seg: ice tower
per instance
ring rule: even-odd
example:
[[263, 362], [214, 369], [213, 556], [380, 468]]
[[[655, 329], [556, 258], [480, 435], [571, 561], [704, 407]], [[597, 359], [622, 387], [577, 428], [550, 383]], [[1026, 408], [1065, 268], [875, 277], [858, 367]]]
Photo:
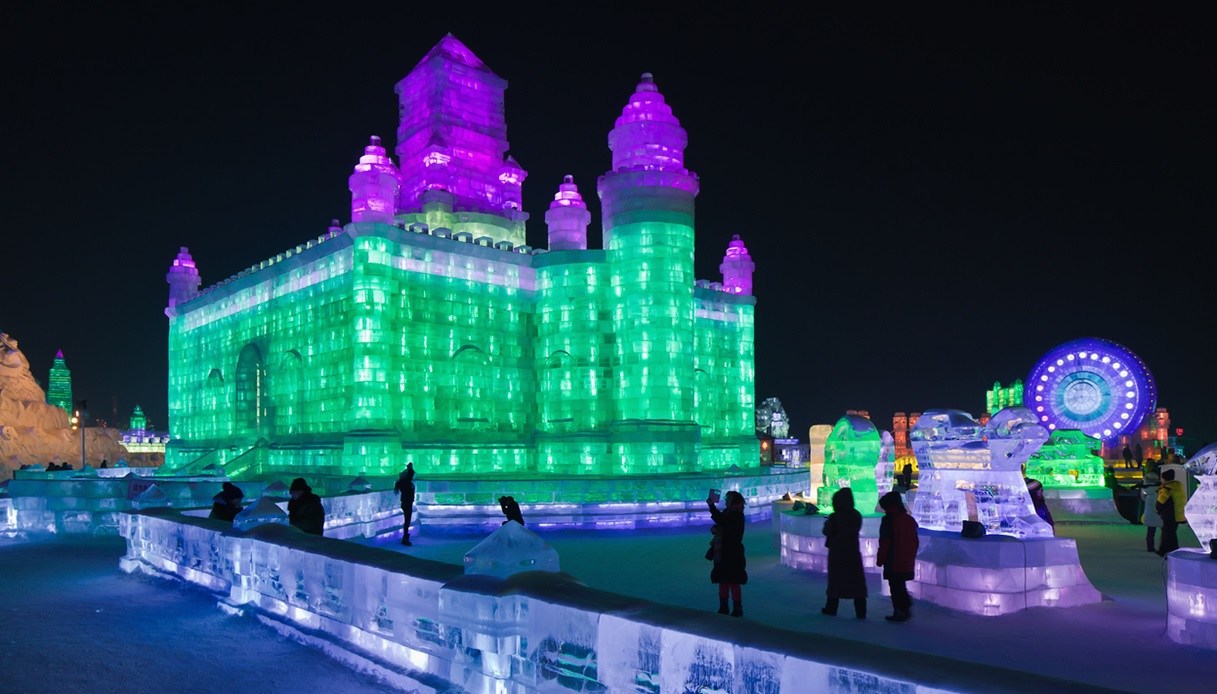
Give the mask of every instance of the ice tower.
[[644, 75], [608, 136], [612, 168], [597, 182], [602, 211], [603, 250], [586, 247], [591, 213], [572, 176], [563, 178], [545, 215], [550, 249], [526, 246], [522, 186], [527, 174], [509, 154], [503, 103], [507, 84], [452, 35], [445, 36], [396, 87], [400, 105], [396, 163], [377, 136], [364, 148], [349, 177], [351, 220], [199, 292], [198, 270], [184, 247], [169, 272], [170, 428], [175, 435], [166, 452], [165, 473], [188, 473], [214, 464], [231, 477], [277, 474], [394, 475], [410, 460], [432, 477], [494, 474], [534, 480], [557, 476], [649, 475], [758, 467], [758, 442], [753, 434], [754, 338], [753, 264], [738, 236], [728, 246], [721, 283], [694, 279], [694, 202], [699, 182], [683, 163], [686, 135], [649, 75]]
[[47, 403], [62, 408], [70, 415], [74, 407], [72, 394], [71, 371], [67, 368], [62, 350], [58, 350], [49, 373], [49, 386], [46, 393]]

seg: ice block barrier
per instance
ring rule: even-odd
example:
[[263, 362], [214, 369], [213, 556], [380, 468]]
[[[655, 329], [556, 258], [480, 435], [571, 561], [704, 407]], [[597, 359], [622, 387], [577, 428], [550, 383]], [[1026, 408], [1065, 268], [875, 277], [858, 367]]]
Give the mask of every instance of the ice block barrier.
[[828, 691], [879, 691], [912, 694], [973, 691], [1006, 692], [1000, 683], [1013, 676], [1028, 691], [1060, 691], [1060, 680], [922, 654], [913, 663], [898, 651], [870, 644], [863, 655], [856, 642], [793, 632], [759, 623], [741, 631], [740, 622], [705, 611], [665, 606], [589, 588], [563, 572], [522, 571], [506, 578], [463, 574], [461, 567], [328, 537], [309, 535], [289, 526], [268, 523], [240, 533], [224, 522], [159, 508], [121, 513], [121, 530], [128, 546], [119, 568], [184, 580], [214, 592], [227, 612], [244, 613], [359, 670], [376, 674], [392, 688], [422, 692], [470, 691], [521, 694], [544, 691], [680, 692], [693, 691], [796, 693]]
[[[800, 511], [778, 511], [774, 508], [779, 521], [780, 560], [782, 565], [801, 570], [819, 573], [827, 573], [828, 551], [823, 533], [823, 527], [828, 514], [820, 513], [808, 515]], [[859, 540], [859, 547], [862, 554], [864, 572], [879, 573], [882, 569], [875, 564], [878, 545], [880, 516], [864, 515]]]
[[921, 530], [914, 580], [908, 584], [910, 593], [919, 599], [954, 609], [987, 616], [1003, 615], [1031, 607], [1071, 607], [1100, 602], [1103, 596], [1091, 584], [1080, 564], [1075, 540], [1069, 538], [1041, 537], [1016, 538], [1003, 535], [990, 535], [980, 538], [963, 538], [959, 533], [951, 531]]
[[1205, 550], [1185, 548], [1174, 551], [1167, 555], [1167, 633], [1170, 639], [1178, 643], [1217, 650], [1217, 559], [1212, 559]]

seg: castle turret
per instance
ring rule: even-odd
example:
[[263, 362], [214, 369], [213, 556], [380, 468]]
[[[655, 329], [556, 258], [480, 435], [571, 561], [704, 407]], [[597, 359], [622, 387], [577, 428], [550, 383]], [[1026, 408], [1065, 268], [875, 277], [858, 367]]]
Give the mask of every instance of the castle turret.
[[503, 215], [505, 210], [520, 208], [521, 186], [527, 174], [514, 160], [506, 156], [508, 148], [504, 110], [504, 93], [508, 83], [492, 71], [460, 41], [448, 33], [395, 88], [401, 104], [396, 150], [402, 173], [401, 209], [404, 213], [422, 210], [424, 192], [443, 189], [452, 195], [454, 210]]
[[46, 395], [48, 404], [60, 407], [70, 414], [73, 408], [71, 373], [67, 367], [61, 348], [56, 354], [49, 375], [49, 385]]
[[378, 136], [372, 136], [369, 143], [349, 179], [349, 188], [352, 196], [351, 217], [353, 222], [378, 222], [388, 224], [393, 224], [400, 187], [400, 176], [397, 168], [388, 156]]
[[723, 260], [719, 267], [722, 277], [723, 290], [731, 294], [752, 295], [752, 279], [755, 266], [744, 243], [736, 233], [730, 242]]
[[129, 420], [129, 430], [137, 433], [141, 435], [147, 430], [147, 419], [140, 406], [137, 403]]
[[166, 280], [170, 286], [168, 307], [164, 310], [167, 316], [172, 317], [176, 314], [176, 306], [197, 296], [201, 280], [199, 273], [187, 247], [181, 247], [166, 276]]
[[591, 215], [571, 175], [566, 175], [545, 215], [545, 220], [548, 227], [548, 246], [550, 251], [565, 250], [585, 250], [587, 246], [587, 227], [590, 222]]
[[694, 199], [698, 190], [697, 177], [683, 166], [683, 152], [688, 137], [649, 75], [645, 73], [608, 137], [613, 169], [599, 178], [598, 192], [602, 205], [602, 222], [610, 285], [616, 289], [609, 306], [615, 335], [615, 418], [636, 430], [641, 419], [645, 432], [630, 432], [630, 437], [646, 438], [645, 445], [620, 444], [624, 467], [655, 471], [692, 470], [697, 458], [697, 428], [694, 422]]

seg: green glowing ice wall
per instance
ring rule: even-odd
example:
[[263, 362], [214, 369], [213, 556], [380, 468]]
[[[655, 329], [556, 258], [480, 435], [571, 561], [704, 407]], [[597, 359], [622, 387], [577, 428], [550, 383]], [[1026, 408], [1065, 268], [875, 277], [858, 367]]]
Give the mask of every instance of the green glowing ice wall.
[[1051, 432], [1049, 439], [1026, 462], [1027, 476], [1039, 480], [1047, 488], [1104, 487], [1103, 459], [1095, 453], [1101, 448], [1101, 440], [1076, 429], [1058, 429]]

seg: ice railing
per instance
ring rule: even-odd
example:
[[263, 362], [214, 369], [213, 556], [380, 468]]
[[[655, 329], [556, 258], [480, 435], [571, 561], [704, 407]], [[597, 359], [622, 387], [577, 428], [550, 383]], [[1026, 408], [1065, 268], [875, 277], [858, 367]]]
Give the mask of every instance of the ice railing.
[[464, 575], [460, 567], [301, 532], [287, 525], [263, 525], [241, 534], [220, 521], [183, 516], [166, 508], [123, 513], [122, 530], [128, 549], [120, 564], [123, 570], [171, 575], [220, 593], [231, 610], [254, 609], [285, 630], [301, 628], [330, 642], [327, 653], [349, 649], [352, 662], [374, 662], [398, 679], [433, 685], [439, 679], [465, 691], [535, 692], [553, 688], [620, 691], [754, 691], [777, 692], [838, 691], [949, 691], [943, 679], [957, 678], [959, 692], [983, 685], [979, 675], [961, 675], [943, 663], [930, 685], [916, 682], [918, 671], [897, 658], [882, 659], [877, 671], [833, 664], [834, 659], [856, 663], [857, 653], [831, 639], [773, 629], [749, 629], [748, 645], [734, 643], [740, 625], [712, 614], [664, 606], [591, 589], [560, 573], [526, 572], [504, 579], [481, 575]]

